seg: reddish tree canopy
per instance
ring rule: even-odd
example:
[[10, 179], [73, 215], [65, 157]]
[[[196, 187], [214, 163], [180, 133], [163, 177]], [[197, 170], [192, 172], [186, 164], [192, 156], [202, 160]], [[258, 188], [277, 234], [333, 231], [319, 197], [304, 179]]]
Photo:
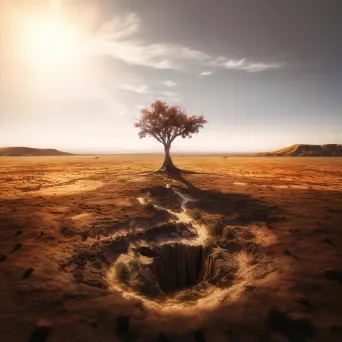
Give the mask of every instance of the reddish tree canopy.
[[150, 108], [143, 109], [139, 120], [135, 123], [135, 127], [140, 129], [139, 133], [140, 139], [149, 136], [154, 138], [164, 145], [165, 155], [165, 159], [163, 164], [159, 171], [176, 172], [181, 172], [173, 163], [170, 154], [170, 148], [173, 141], [178, 137], [187, 138], [185, 137], [191, 138], [193, 134], [198, 133], [207, 121], [201, 116], [188, 116], [182, 108], [178, 106], [168, 106], [165, 102], [157, 101], [152, 103]]
[[165, 146], [170, 148], [172, 142], [179, 136], [183, 138], [187, 137], [191, 138], [193, 134], [198, 133], [207, 121], [205, 120], [203, 116], [188, 116], [182, 108], [178, 106], [169, 106], [164, 102], [158, 100], [151, 104], [152, 107], [141, 110], [141, 116], [139, 120], [134, 126], [140, 129], [139, 135], [141, 139], [150, 135]]

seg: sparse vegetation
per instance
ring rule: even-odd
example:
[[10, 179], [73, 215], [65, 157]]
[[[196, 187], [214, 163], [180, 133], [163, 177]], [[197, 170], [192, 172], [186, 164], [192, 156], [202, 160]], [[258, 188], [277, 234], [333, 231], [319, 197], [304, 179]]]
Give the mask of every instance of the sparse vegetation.
[[131, 268], [135, 268], [139, 266], [141, 263], [139, 260], [134, 258], [135, 259], [131, 259], [128, 263], [128, 264]]
[[150, 201], [146, 203], [146, 207], [147, 211], [151, 212], [155, 210], [155, 208], [154, 204]]
[[218, 221], [214, 223], [209, 225], [208, 228], [208, 234], [212, 237], [221, 237], [223, 232], [224, 224], [223, 220], [218, 220]]
[[130, 235], [134, 235], [136, 232], [136, 223], [134, 221], [130, 221], [129, 226], [129, 233]]
[[199, 208], [195, 208], [193, 211], [193, 218], [198, 221], [202, 220], [202, 214], [200, 209]]
[[212, 237], [208, 237], [210, 238], [207, 238], [204, 242], [203, 246], [206, 248], [214, 246], [217, 241], [218, 240]]
[[128, 268], [126, 264], [122, 262], [120, 262], [115, 265], [115, 271], [116, 277], [119, 281], [124, 282], [126, 282], [129, 274], [129, 272]]
[[153, 249], [156, 248], [156, 242], [154, 241], [148, 241], [148, 243], [149, 247]]

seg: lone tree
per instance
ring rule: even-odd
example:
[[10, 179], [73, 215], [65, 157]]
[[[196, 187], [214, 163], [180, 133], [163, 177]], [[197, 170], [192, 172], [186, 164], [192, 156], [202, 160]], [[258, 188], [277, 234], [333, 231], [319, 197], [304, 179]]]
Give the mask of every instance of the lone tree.
[[158, 141], [163, 144], [165, 153], [164, 163], [158, 171], [179, 173], [182, 171], [174, 165], [170, 155], [170, 150], [172, 142], [178, 137], [187, 138], [191, 138], [193, 134], [197, 134], [207, 121], [205, 120], [203, 116], [188, 116], [184, 110], [178, 106], [169, 106], [164, 102], [158, 100], [151, 104], [150, 108], [142, 109], [140, 119], [135, 123], [135, 127], [140, 129], [139, 135], [141, 139], [149, 136], [154, 138]]

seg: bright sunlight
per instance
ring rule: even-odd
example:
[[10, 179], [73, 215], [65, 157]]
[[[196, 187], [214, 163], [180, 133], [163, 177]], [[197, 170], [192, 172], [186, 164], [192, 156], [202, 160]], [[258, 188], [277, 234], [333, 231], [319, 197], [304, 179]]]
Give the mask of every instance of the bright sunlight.
[[85, 32], [79, 24], [79, 21], [69, 16], [60, 8], [51, 4], [42, 9], [34, 8], [30, 11], [25, 11], [17, 7], [12, 6], [8, 7], [5, 19], [11, 25], [13, 34], [12, 41], [15, 42], [15, 49], [21, 56], [28, 67], [35, 69], [45, 67], [45, 72], [49, 71], [49, 73], [72, 65], [79, 64], [84, 56], [86, 47], [88, 42]]
[[54, 19], [49, 19], [42, 22], [36, 23], [27, 29], [26, 42], [26, 48], [29, 57], [40, 63], [51, 65], [52, 64], [68, 62], [75, 57], [75, 53], [77, 53], [77, 38], [74, 32], [68, 29], [67, 25], [61, 21]]

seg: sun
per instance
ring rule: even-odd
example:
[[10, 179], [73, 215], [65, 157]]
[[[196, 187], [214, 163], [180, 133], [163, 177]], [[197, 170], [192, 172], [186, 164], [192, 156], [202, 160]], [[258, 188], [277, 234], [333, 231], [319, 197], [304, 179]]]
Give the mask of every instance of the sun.
[[44, 23], [33, 32], [29, 42], [33, 54], [42, 59], [47, 60], [57, 60], [67, 58], [69, 53], [72, 46], [68, 33], [61, 23], [56, 20], [51, 20]]
[[82, 43], [81, 38], [76, 29], [71, 26], [68, 22], [59, 18], [45, 18], [42, 20], [31, 21], [26, 25], [24, 41], [26, 54], [29, 61], [41, 67], [61, 67], [77, 61], [81, 54]]

